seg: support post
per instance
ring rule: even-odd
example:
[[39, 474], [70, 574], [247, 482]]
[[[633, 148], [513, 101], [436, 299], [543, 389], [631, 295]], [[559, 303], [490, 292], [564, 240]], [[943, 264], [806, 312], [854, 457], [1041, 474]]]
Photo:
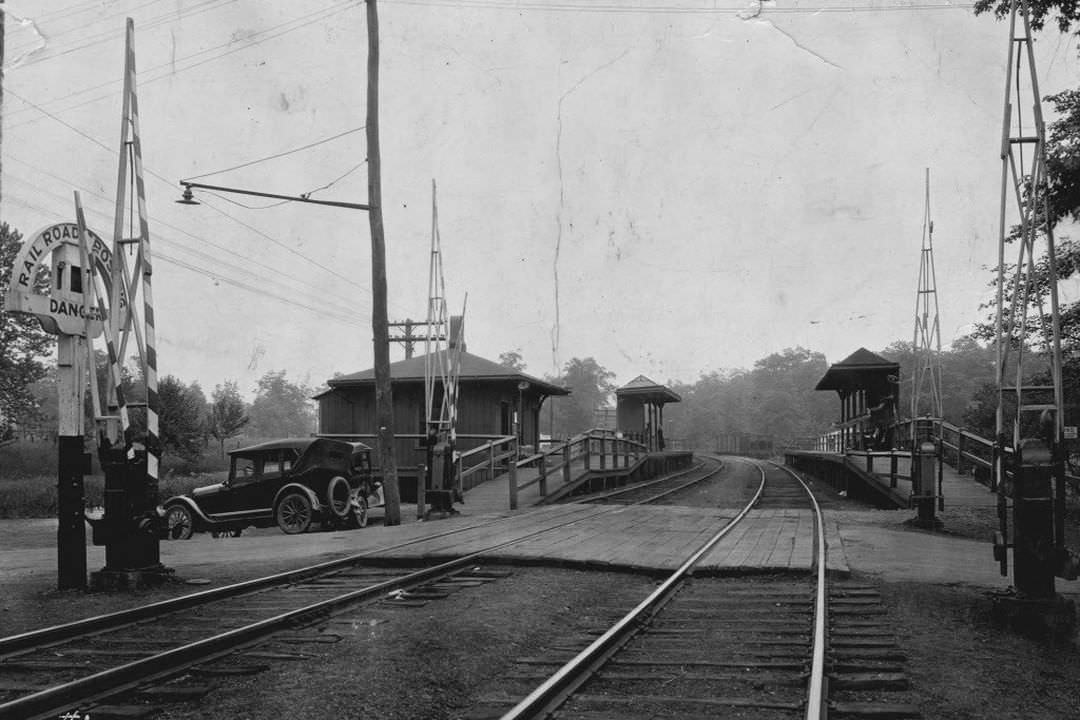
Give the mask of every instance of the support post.
[[541, 452], [538, 460], [539, 482], [539, 493], [541, 497], [547, 496], [547, 479], [546, 456], [543, 452]]
[[514, 458], [512, 456], [508, 470], [509, 510], [516, 510], [518, 506], [517, 466]]
[[936, 467], [937, 453], [935, 445], [931, 442], [922, 439], [917, 445], [917, 449], [913, 456], [913, 487], [916, 505], [918, 510], [917, 521], [921, 527], [930, 528], [934, 526], [935, 519], [936, 494], [935, 489], [937, 472]]
[[426, 498], [426, 483], [429, 476], [429, 470], [431, 458], [431, 453], [427, 452], [428, 464], [418, 465], [418, 472], [416, 480], [416, 516], [418, 520], [423, 520], [426, 516], [427, 501]]
[[365, 0], [368, 31], [367, 90], [367, 110], [366, 133], [367, 140], [369, 221], [372, 253], [372, 322], [375, 371], [375, 389], [377, 452], [383, 483], [386, 513], [385, 524], [391, 526], [400, 524], [400, 496], [395, 454], [392, 391], [389, 364], [389, 333], [388, 329], [386, 257], [381, 195], [381, 161], [378, 118], [379, 60], [379, 36], [376, 0]]
[[571, 450], [570, 443], [566, 442], [563, 447], [563, 467], [562, 465], [563, 482], [564, 486], [569, 485], [571, 481]]
[[57, 384], [59, 403], [58, 434], [58, 525], [57, 535], [58, 585], [60, 590], [86, 588], [87, 576], [86, 542], [84, 512], [84, 480], [89, 458], [83, 447], [83, 359], [85, 355], [81, 348], [81, 339], [73, 335], [61, 334], [58, 339], [58, 361]]

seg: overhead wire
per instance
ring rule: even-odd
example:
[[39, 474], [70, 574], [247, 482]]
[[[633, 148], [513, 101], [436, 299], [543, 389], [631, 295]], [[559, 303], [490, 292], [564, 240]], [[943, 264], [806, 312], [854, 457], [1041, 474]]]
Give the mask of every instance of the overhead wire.
[[[750, 11], [746, 4], [719, 5], [715, 3], [686, 5], [679, 3], [663, 4], [653, 3], [645, 4], [617, 3], [604, 0], [594, 3], [557, 0], [550, 2], [539, 0], [382, 0], [386, 5], [409, 5], [433, 7], [509, 10], [521, 12], [526, 10], [537, 11], [618, 14], [736, 14]], [[843, 12], [860, 13], [883, 12], [927, 11], [962, 9], [969, 10], [974, 7], [974, 3], [907, 3], [884, 5], [880, 4], [868, 5], [766, 7], [763, 2], [759, 2], [759, 14], [812, 14]]]
[[[330, 310], [312, 305], [287, 296], [272, 292], [262, 287], [254, 286], [230, 276], [177, 258], [156, 248], [154, 257], [217, 281], [225, 283], [249, 292], [313, 312], [323, 318], [329, 317], [359, 327], [367, 327], [366, 323], [359, 320], [355, 315], [343, 313], [339, 310]], [[11, 197], [9, 192], [6, 197], [11, 201], [30, 209], [48, 213], [54, 211], [39, 204], [17, 197]], [[159, 232], [156, 237], [165, 239]]]
[[[95, 25], [134, 15], [135, 10], [156, 4], [162, 0], [150, 0], [150, 2], [109, 15], [99, 17], [90, 23], [85, 23], [69, 30], [60, 31], [49, 35], [47, 48], [52, 45], [57, 45], [62, 49], [65, 43], [55, 43], [56, 38], [77, 33], [81, 44], [27, 60], [4, 65], [6, 70], [29, 66], [44, 62], [105, 43], [115, 41], [117, 33], [115, 28], [103, 30], [93, 35], [87, 35], [87, 27], [91, 24]], [[190, 16], [201, 14], [235, 2], [235, 0], [205, 0], [189, 7], [180, 7], [150, 18], [141, 19], [139, 24], [140, 30], [148, 30]], [[18, 56], [23, 48], [33, 53], [33, 49], [28, 45], [13, 45], [7, 54]], [[35, 24], [40, 24], [40, 19], [36, 19]]]
[[[371, 291], [368, 287], [361, 285], [354, 280], [326, 266], [290, 247], [281, 241], [258, 229], [230, 215], [221, 209], [208, 202], [203, 202], [206, 206], [261, 236], [289, 252], [301, 258], [322, 270], [331, 274], [365, 291]], [[112, 153], [112, 148], [92, 136], [21, 96], [9, 90], [13, 95], [37, 108], [43, 114], [101, 148]], [[148, 167], [144, 166], [145, 172], [170, 187], [175, 188], [173, 183]], [[353, 172], [356, 168], [345, 174]]]
[[[232, 204], [251, 210], [262, 210], [274, 208], [283, 205], [294, 202], [299, 202], [299, 200], [289, 199], [263, 205], [252, 205], [232, 199], [221, 193], [205, 189], [200, 188], [200, 193], [205, 193]], [[328, 189], [338, 182], [365, 165], [367, 161], [366, 158], [364, 161], [355, 165], [349, 170], [327, 183], [312, 190], [306, 192], [300, 193], [298, 197], [304, 199], [308, 199], [315, 193]]]
[[[312, 289], [297, 291], [311, 293], [315, 302], [325, 302], [326, 284], [320, 286], [293, 277], [275, 268], [234, 252], [229, 252], [246, 263], [255, 263], [275, 274], [270, 277], [262, 276], [248, 268], [229, 263], [209, 254], [182, 244], [160, 232], [155, 232], [154, 239], [187, 253], [206, 259], [215, 266], [233, 271], [237, 275], [247, 277], [254, 281], [264, 283], [270, 287], [280, 286], [284, 278], [302, 285], [307, 285]], [[61, 202], [69, 200], [60, 194], [40, 187], [16, 175], [14, 181], [28, 186], [41, 195], [50, 196]], [[339, 317], [347, 317], [331, 304], [320, 310], [306, 304], [304, 306], [322, 313]], [[219, 280], [223, 275], [211, 269], [201, 268], [205, 274]], [[106, 221], [110, 220], [105, 213], [90, 207], [87, 212], [103, 217]], [[161, 221], [155, 220], [154, 224], [189, 233]], [[108, 200], [104, 195], [90, 191], [84, 194], [88, 197], [93, 196]], [[23, 200], [22, 205], [49, 212], [46, 208], [39, 206], [32, 206]], [[256, 291], [269, 297], [280, 298], [279, 295], [265, 291]], [[155, 248], [155, 256], [160, 255], [160, 251]], [[199, 266], [184, 266], [196, 270]]]
[[248, 167], [263, 162], [279, 158], [318, 146], [356, 132], [366, 129], [366, 124], [355, 128], [350, 129], [329, 137], [295, 148], [277, 153], [261, 158], [223, 169], [188, 177], [184, 180], [193, 180], [226, 173], [231, 171]]
[[[50, 11], [45, 11], [34, 16], [35, 22], [40, 22], [45, 20], [64, 19], [69, 19], [89, 11], [94, 10], [101, 12], [103, 3], [99, 0], [87, 0], [84, 2], [80, 2]], [[158, 2], [163, 2], [166, 0], [150, 0], [149, 4], [154, 4]], [[124, 13], [113, 13], [110, 17]]]
[[[251, 34], [240, 41], [231, 41], [140, 71], [140, 83], [141, 87], [217, 60], [311, 25], [315, 23], [356, 7], [356, 3], [347, 0]], [[118, 87], [119, 81], [112, 80], [43, 102], [36, 106], [56, 104], [81, 95], [108, 87]], [[62, 108], [58, 111], [67, 112], [115, 95], [119, 90], [117, 89]], [[13, 129], [37, 121], [38, 117], [20, 122], [10, 123], [9, 128]], [[224, 49], [226, 50], [183, 66], [186, 61]], [[20, 109], [6, 111], [8, 117], [20, 114]]]

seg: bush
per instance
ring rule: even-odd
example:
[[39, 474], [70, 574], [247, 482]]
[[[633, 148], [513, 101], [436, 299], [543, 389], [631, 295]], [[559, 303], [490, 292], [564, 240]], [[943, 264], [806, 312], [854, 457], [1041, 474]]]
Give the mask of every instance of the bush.
[[54, 438], [42, 441], [19, 440], [0, 447], [0, 480], [6, 480], [24, 478], [34, 478], [42, 476], [51, 476], [55, 478], [57, 471], [57, 445]]

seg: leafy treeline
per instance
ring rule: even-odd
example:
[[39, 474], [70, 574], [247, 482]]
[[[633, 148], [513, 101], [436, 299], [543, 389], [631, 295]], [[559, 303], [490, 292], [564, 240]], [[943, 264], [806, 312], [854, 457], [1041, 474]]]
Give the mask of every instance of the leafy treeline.
[[[836, 392], [813, 390], [832, 364], [821, 353], [796, 346], [756, 361], [751, 369], [718, 370], [703, 375], [694, 383], [667, 382], [668, 387], [683, 397], [681, 402], [665, 405], [665, 433], [669, 440], [680, 440], [688, 447], [703, 449], [717, 446], [719, 437], [731, 434], [771, 435], [780, 443], [821, 436], [840, 418], [840, 403]], [[940, 354], [943, 414], [946, 420], [990, 437], [993, 432], [993, 416], [996, 398], [993, 349], [966, 335]], [[572, 435], [594, 426], [598, 412], [615, 406], [614, 375], [591, 357], [570, 359], [558, 376], [547, 376], [545, 380], [571, 389], [570, 397], [549, 399], [541, 418], [541, 432], [548, 433], [553, 424], [557, 436]], [[911, 341], [897, 341], [876, 353], [901, 365], [897, 410], [900, 418], [910, 417], [912, 384], [917, 361]], [[515, 352], [500, 355], [502, 363], [524, 370], [520, 355]]]
[[813, 388], [826, 372], [829, 364], [822, 353], [798, 347], [784, 350], [757, 361], [751, 370], [721, 370], [704, 375], [694, 384], [673, 383], [669, 386], [682, 397], [682, 402], [665, 406], [666, 433], [669, 439], [681, 439], [688, 447], [709, 448], [717, 447], [717, 438], [724, 435], [745, 433], [773, 435], [778, 438], [795, 438], [822, 434], [839, 415], [839, 405], [834, 393], [815, 392]]
[[[751, 370], [729, 370], [710, 373], [692, 384], [675, 383], [670, 386], [683, 397], [683, 402], [665, 407], [668, 437], [682, 439], [691, 447], [706, 448], [714, 446], [718, 435], [737, 433], [771, 435], [780, 443], [821, 436], [840, 418], [841, 408], [837, 392], [813, 390], [831, 365], [821, 353], [798, 347], [783, 350], [756, 362]], [[943, 415], [946, 420], [977, 432], [991, 434], [996, 393], [987, 398], [983, 387], [994, 383], [994, 350], [965, 335], [940, 354]], [[875, 353], [901, 365], [897, 409], [900, 419], [911, 415], [912, 380], [917, 361], [911, 341], [897, 341]]]
[[[285, 370], [268, 372], [258, 381], [253, 402], [244, 402], [236, 380], [217, 385], [208, 400], [198, 381], [187, 383], [173, 375], [164, 375], [158, 382], [160, 434], [164, 458], [173, 467], [191, 466], [207, 455], [207, 449], [214, 440], [216, 454], [224, 455], [226, 441], [243, 434], [248, 438], [304, 437], [315, 431], [315, 412], [312, 400], [313, 389], [301, 383], [293, 383], [287, 379]], [[56, 428], [57, 396], [54, 368], [48, 368], [42, 378], [28, 387], [30, 402], [17, 418], [21, 426]], [[145, 411], [139, 406], [145, 400], [137, 370], [124, 367], [121, 386], [126, 400], [134, 404], [129, 413], [132, 425], [138, 431], [145, 428]], [[97, 371], [100, 382], [107, 374], [107, 358], [100, 350], [97, 354]], [[93, 412], [88, 400], [86, 408], [88, 436], [93, 434]]]

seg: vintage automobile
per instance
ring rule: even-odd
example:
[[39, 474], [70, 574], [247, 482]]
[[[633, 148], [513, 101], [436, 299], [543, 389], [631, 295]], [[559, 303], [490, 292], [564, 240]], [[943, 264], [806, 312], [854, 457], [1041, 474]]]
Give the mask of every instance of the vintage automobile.
[[188, 539], [196, 531], [208, 531], [218, 535], [239, 535], [246, 526], [267, 527], [275, 524], [288, 534], [304, 533], [316, 522], [325, 528], [366, 526], [369, 498], [381, 498], [381, 493], [372, 478], [371, 451], [367, 445], [335, 439], [310, 437], [272, 441], [231, 451], [230, 473], [224, 482], [194, 489], [186, 494], [170, 497], [162, 504], [168, 539]]

